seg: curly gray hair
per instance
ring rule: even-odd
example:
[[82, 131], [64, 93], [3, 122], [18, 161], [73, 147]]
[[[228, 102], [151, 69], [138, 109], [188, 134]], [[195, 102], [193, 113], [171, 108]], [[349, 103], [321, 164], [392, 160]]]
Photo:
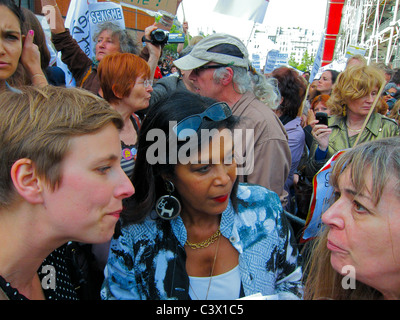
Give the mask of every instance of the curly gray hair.
[[[274, 78], [267, 78], [262, 74], [258, 72], [253, 69], [249, 70], [243, 67], [231, 66], [234, 73], [233, 80], [237, 87], [238, 93], [243, 94], [248, 91], [252, 91], [258, 99], [268, 106], [274, 110], [278, 108], [281, 99], [281, 95], [278, 86], [278, 81]], [[227, 72], [225, 68], [220, 68], [215, 70], [213, 77], [215, 82], [218, 83], [226, 76]]]
[[120, 45], [120, 53], [130, 53], [138, 55], [139, 53], [139, 45], [128, 33], [128, 31], [123, 29], [118, 25], [110, 21], [108, 21], [103, 23], [98, 27], [97, 31], [93, 37], [93, 41], [96, 43], [99, 36], [102, 32], [106, 30], [111, 32], [113, 37], [117, 37], [119, 41]]

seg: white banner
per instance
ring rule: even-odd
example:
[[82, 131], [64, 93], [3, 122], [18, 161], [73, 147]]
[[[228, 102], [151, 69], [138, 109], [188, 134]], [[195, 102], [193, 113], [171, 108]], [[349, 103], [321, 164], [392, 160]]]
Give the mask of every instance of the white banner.
[[249, 20], [252, 20], [257, 23], [263, 23], [266, 12], [269, 2], [269, 0], [218, 0], [218, 1], [214, 9], [215, 12], [240, 18], [245, 18]]

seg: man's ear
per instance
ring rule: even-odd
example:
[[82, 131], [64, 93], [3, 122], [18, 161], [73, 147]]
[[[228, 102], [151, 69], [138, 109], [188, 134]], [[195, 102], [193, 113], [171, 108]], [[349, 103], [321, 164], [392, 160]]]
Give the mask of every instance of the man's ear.
[[228, 72], [224, 74], [224, 78], [220, 80], [220, 83], [225, 86], [230, 84], [233, 80], [234, 72], [232, 68], [228, 67], [227, 66], [225, 70], [228, 71]]
[[43, 202], [42, 193], [42, 180], [37, 175], [36, 169], [33, 161], [29, 159], [24, 158], [16, 161], [13, 165], [11, 169], [11, 177], [15, 188], [21, 197], [22, 197], [28, 202], [34, 204], [38, 204]]

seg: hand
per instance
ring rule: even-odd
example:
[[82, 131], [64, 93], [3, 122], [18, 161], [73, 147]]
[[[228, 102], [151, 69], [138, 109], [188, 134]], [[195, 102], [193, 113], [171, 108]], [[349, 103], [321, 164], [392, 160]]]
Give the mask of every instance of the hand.
[[307, 125], [309, 125], [313, 127], [314, 125], [315, 124], [311, 125], [311, 122], [312, 124], [315, 119], [316, 121], [315, 115], [313, 110], [309, 109], [307, 113]]
[[188, 22], [186, 21], [184, 21], [182, 25], [183, 32], [186, 36], [189, 27], [188, 26]]
[[[146, 45], [148, 49], [150, 57], [148, 58], [151, 59], [156, 59], [158, 63], [161, 53], [161, 46], [159, 45], [155, 45], [149, 42], [146, 42]], [[151, 33], [158, 28], [155, 22], [154, 24], [149, 26], [145, 28], [145, 33], [144, 37], [148, 40], [151, 40]]]
[[320, 125], [316, 124], [319, 122], [318, 120], [314, 120], [309, 124], [313, 127], [312, 132], [312, 134], [315, 140], [318, 142], [319, 148], [322, 151], [326, 151], [328, 147], [329, 143], [329, 138], [332, 131], [327, 125]]
[[28, 75], [31, 79], [32, 85], [47, 85], [47, 81], [45, 76], [41, 67], [40, 51], [37, 45], [33, 43], [34, 35], [34, 31], [30, 29], [27, 35], [24, 40], [23, 48], [21, 56], [21, 62]]
[[34, 31], [30, 29], [24, 40], [23, 48], [21, 56], [21, 62], [27, 72], [29, 76], [31, 76], [39, 72], [42, 72], [41, 67], [40, 57], [40, 53], [39, 49], [37, 45], [33, 43], [34, 35]]

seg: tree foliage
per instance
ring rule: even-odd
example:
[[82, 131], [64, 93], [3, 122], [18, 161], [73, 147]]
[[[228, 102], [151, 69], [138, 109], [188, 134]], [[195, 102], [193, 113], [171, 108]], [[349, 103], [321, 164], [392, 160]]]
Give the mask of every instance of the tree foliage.
[[288, 63], [291, 66], [303, 72], [308, 71], [311, 69], [314, 63], [314, 56], [312, 55], [310, 56], [308, 52], [308, 50], [306, 50], [303, 55], [300, 63], [298, 63], [295, 59], [295, 55], [293, 52], [290, 56]]

